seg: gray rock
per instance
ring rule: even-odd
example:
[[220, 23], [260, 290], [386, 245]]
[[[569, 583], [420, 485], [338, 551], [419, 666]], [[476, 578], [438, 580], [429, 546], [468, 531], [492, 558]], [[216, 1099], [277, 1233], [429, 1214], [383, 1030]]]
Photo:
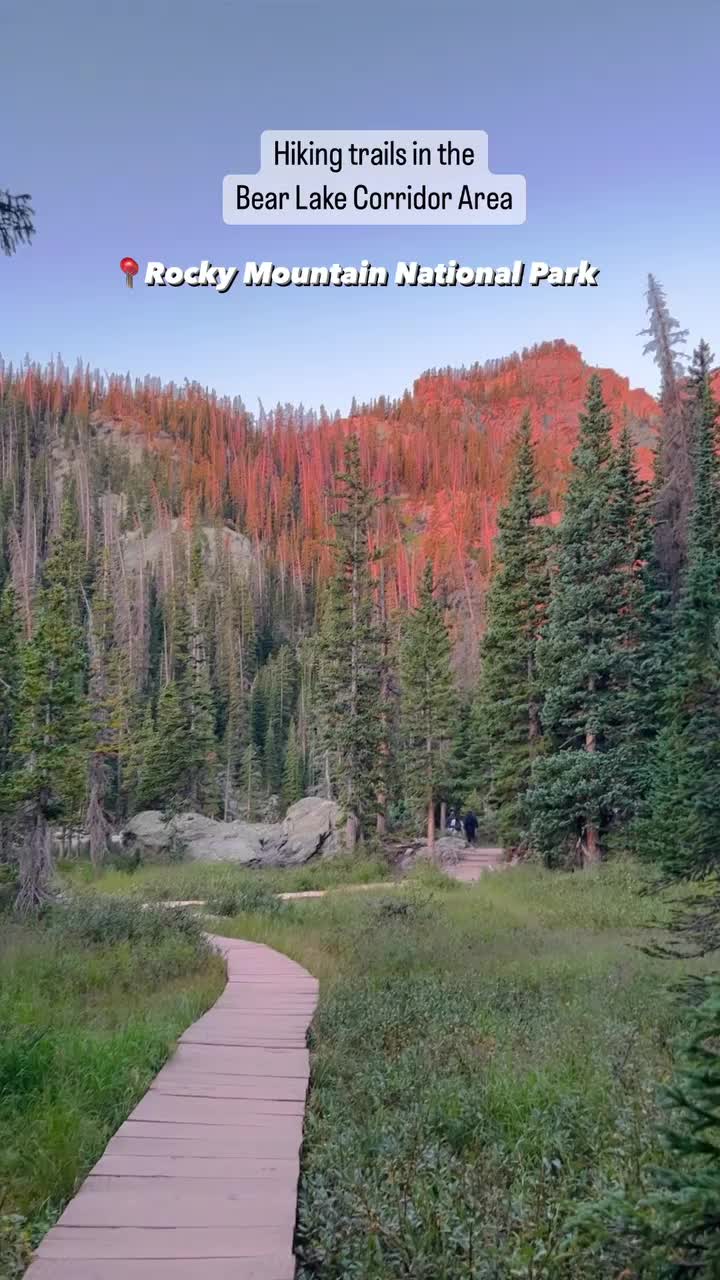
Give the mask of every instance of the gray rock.
[[283, 822], [276, 823], [220, 822], [192, 812], [181, 813], [167, 823], [160, 811], [143, 811], [130, 820], [122, 832], [123, 846], [156, 857], [179, 851], [192, 860], [211, 861], [233, 861], [248, 865], [283, 866], [304, 863], [315, 857], [332, 855], [338, 851], [339, 807], [333, 802], [317, 797], [308, 797], [291, 806]]

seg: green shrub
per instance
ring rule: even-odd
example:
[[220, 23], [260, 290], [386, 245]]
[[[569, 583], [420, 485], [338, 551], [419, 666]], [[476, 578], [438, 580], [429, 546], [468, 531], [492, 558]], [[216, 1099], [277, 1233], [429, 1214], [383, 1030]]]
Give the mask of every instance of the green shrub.
[[18, 1280], [23, 1275], [31, 1260], [31, 1248], [30, 1231], [23, 1215], [0, 1213], [0, 1280]]
[[75, 897], [64, 903], [52, 906], [47, 910], [45, 918], [50, 931], [57, 936], [70, 938], [90, 944], [113, 944], [123, 942], [137, 942], [152, 945], [171, 937], [181, 938], [199, 949], [203, 947], [203, 928], [198, 918], [185, 908], [142, 904], [130, 898], [110, 897], [98, 894], [88, 894]]
[[241, 883], [234, 885], [229, 884], [221, 888], [207, 900], [207, 910], [213, 915], [230, 917], [246, 913], [260, 913], [268, 915], [275, 915], [285, 908], [285, 903], [271, 891], [258, 883]]

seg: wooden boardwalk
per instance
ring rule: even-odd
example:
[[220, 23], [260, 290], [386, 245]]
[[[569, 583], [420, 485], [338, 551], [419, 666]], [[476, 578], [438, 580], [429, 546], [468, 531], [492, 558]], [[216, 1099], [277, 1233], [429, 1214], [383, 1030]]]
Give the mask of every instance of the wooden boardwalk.
[[116, 1135], [54, 1228], [44, 1238], [26, 1275], [27, 1280], [292, 1280], [296, 1270], [293, 1250], [300, 1152], [309, 1069], [306, 1033], [317, 1002], [318, 984], [301, 966], [262, 944], [214, 938], [227, 959], [228, 983], [217, 1003], [181, 1036], [178, 1049]]
[[488, 870], [494, 870], [502, 863], [503, 849], [495, 847], [484, 847], [466, 846], [461, 851], [458, 863], [445, 866], [446, 873], [451, 877], [457, 880], [468, 883], [477, 881]]

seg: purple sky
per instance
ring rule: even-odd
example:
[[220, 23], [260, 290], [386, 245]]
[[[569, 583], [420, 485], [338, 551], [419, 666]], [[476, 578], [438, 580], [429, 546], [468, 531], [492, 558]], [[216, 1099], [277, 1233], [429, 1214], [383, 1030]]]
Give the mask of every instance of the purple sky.
[[[613, 366], [635, 383], [656, 389], [655, 368], [642, 354], [643, 292], [648, 269], [661, 278], [680, 323], [720, 350], [717, 138], [719, 10], [713, 0], [691, 0], [682, 8], [663, 0], [611, 0], [590, 6], [567, 0], [511, 0], [501, 5], [438, 3], [241, 0], [102, 0], [3, 0], [0, 187], [33, 193], [37, 238], [12, 259], [0, 258], [0, 350], [7, 357], [45, 360], [54, 351], [104, 369], [196, 381], [269, 407], [279, 400], [346, 409], [351, 398], [400, 393], [424, 368], [484, 360], [556, 336], [575, 342], [590, 362]], [[224, 173], [255, 171], [263, 128], [485, 128], [489, 133], [491, 169], [527, 175], [528, 224], [514, 228], [226, 228], [220, 210]], [[255, 259], [290, 264], [357, 263], [362, 257], [392, 267], [398, 258], [488, 264], [537, 259], [572, 265], [585, 256], [601, 266], [600, 288], [589, 289], [244, 289], [238, 284], [223, 297], [210, 290], [125, 288], [117, 262], [124, 255], [187, 266], [206, 258], [228, 265]]]

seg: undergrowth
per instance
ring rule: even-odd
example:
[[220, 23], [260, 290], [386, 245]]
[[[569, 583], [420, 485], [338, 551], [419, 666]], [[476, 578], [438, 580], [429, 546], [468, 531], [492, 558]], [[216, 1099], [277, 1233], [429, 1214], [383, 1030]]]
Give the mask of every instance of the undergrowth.
[[209, 951], [198, 922], [187, 914], [161, 908], [145, 912], [134, 902], [89, 899], [53, 908], [40, 923], [22, 925], [3, 920], [0, 941], [0, 1280], [15, 1280], [28, 1261], [28, 1251], [46, 1231], [167, 1058], [179, 1033], [215, 1000], [224, 983], [223, 963]]
[[302, 1280], [504, 1280], [617, 1280], [617, 1250], [586, 1246], [574, 1225], [578, 1206], [635, 1177], [641, 1167], [664, 1158], [656, 1140], [657, 1084], [669, 1074], [674, 1036], [683, 1026], [684, 1008], [668, 987], [683, 971], [677, 963], [654, 961], [640, 950], [648, 924], [666, 924], [670, 911], [631, 863], [620, 862], [595, 874], [559, 875], [528, 867], [485, 877], [476, 888], [449, 889], [436, 881], [416, 884], [399, 895], [382, 891], [298, 904], [289, 918], [246, 914], [217, 926], [218, 931], [259, 938], [292, 955], [321, 978], [321, 1002], [312, 1030], [313, 1081], [307, 1117], [299, 1222]]

